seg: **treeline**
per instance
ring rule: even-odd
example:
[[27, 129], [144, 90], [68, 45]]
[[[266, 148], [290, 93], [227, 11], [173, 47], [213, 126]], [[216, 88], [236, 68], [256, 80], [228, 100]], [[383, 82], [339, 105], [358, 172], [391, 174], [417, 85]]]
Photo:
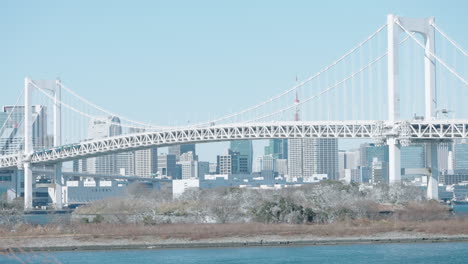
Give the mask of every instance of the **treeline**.
[[415, 221], [424, 221], [445, 219], [450, 216], [449, 208], [434, 201], [426, 201], [420, 188], [401, 185], [378, 185], [371, 188], [355, 184], [347, 184], [331, 181], [327, 181], [319, 183], [280, 189], [271, 189], [221, 188], [205, 190], [189, 190], [174, 200], [170, 194], [159, 191], [149, 191], [138, 185], [130, 186], [128, 197], [107, 199], [94, 202], [88, 205], [80, 207], [74, 213], [75, 220], [85, 222], [91, 222], [98, 218], [99, 222], [130, 223], [143, 223], [149, 225], [172, 223], [244, 223], [249, 222], [298, 224], [309, 223], [331, 223], [359, 219], [377, 220], [387, 218]]

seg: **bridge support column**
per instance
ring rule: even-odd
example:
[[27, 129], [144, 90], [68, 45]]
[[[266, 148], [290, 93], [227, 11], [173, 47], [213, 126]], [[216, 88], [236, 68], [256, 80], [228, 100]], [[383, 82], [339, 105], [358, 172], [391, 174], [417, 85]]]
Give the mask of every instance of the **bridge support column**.
[[55, 209], [62, 209], [63, 207], [63, 201], [62, 192], [63, 186], [62, 167], [62, 163], [59, 163], [54, 166], [55, 168]]
[[400, 145], [397, 143], [395, 138], [389, 138], [387, 143], [389, 148], [389, 184], [401, 183], [401, 168], [400, 149]]
[[[57, 78], [56, 82], [54, 94], [54, 106], [53, 110], [54, 114], [54, 146], [61, 146], [61, 103], [60, 105], [61, 97], [61, 81]], [[54, 166], [55, 168], [55, 202], [56, 200], [55, 207], [57, 209], [62, 209], [63, 206], [62, 201], [62, 189], [63, 184], [62, 169], [62, 163], [58, 163]]]
[[428, 148], [427, 152], [429, 168], [427, 188], [427, 198], [429, 199], [433, 199], [437, 200], [439, 199], [438, 192], [438, 180], [439, 176], [438, 161], [438, 145], [436, 142], [432, 142], [427, 144]]
[[32, 114], [31, 93], [30, 78], [26, 76], [24, 84], [24, 157], [26, 161], [24, 163], [24, 210], [31, 210], [33, 203], [33, 195], [32, 166], [30, 162], [30, 156], [33, 152], [32, 131]]
[[27, 211], [32, 209], [33, 207], [33, 195], [32, 186], [33, 188], [32, 179], [32, 164], [29, 162], [25, 162], [24, 165], [24, 210]]

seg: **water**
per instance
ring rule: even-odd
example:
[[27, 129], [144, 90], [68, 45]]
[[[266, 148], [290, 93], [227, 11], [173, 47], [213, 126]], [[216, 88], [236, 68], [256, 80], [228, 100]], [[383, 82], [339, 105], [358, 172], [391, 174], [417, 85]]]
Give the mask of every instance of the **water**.
[[[27, 254], [17, 255], [23, 260], [28, 258], [30, 263], [60, 263], [69, 264], [94, 263], [105, 264], [134, 263], [144, 264], [155, 263], [165, 263], [170, 264], [181, 263], [206, 264], [223, 263], [228, 264], [233, 263], [240, 264], [249, 263], [264, 264], [291, 263], [300, 264], [305, 263], [375, 263], [383, 264], [396, 263], [422, 263], [426, 264], [437, 263], [448, 263], [455, 264], [468, 262], [468, 243], [416, 243], [414, 244], [386, 244], [364, 245], [316, 246], [292, 247], [268, 247], [246, 248], [198, 249], [137, 250], [107, 251], [84, 251], [62, 252], [52, 252], [33, 254]], [[7, 264], [20, 262], [0, 257], [0, 263]]]

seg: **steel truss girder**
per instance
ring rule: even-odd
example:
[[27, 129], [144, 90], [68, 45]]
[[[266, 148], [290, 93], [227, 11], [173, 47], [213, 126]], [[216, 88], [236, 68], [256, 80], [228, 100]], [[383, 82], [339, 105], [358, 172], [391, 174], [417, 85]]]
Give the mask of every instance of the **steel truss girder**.
[[250, 139], [293, 138], [374, 138], [391, 136], [398, 138], [400, 132], [397, 128], [401, 126], [409, 126], [409, 138], [411, 142], [425, 140], [468, 138], [468, 120], [440, 120], [438, 121], [404, 121], [379, 127], [380, 122], [372, 121], [299, 121], [233, 124], [205, 127], [192, 127], [161, 131], [124, 135], [83, 142], [75, 144], [56, 147], [46, 150], [34, 152], [31, 156], [9, 155], [0, 157], [0, 169], [20, 166], [24, 160], [29, 160], [33, 163], [53, 163], [104, 155], [112, 153], [130, 151], [154, 147], [162, 147], [172, 145]]

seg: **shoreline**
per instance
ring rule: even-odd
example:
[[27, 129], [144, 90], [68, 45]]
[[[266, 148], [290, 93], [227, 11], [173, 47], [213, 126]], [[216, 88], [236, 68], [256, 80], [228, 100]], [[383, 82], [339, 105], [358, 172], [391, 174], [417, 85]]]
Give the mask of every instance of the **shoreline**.
[[[215, 248], [236, 248], [259, 247], [283, 247], [306, 246], [327, 246], [331, 245], [376, 244], [405, 243], [445, 243], [468, 242], [468, 235], [459, 235], [455, 236], [445, 235], [432, 235], [428, 234], [422, 235], [400, 235], [402, 236], [382, 237], [339, 237], [333, 238], [325, 237], [307, 238], [293, 237], [281, 239], [274, 237], [253, 237], [244, 239], [240, 238], [227, 238], [193, 241], [180, 239], [174, 240], [164, 240], [142, 243], [138, 241], [114, 244], [111, 243], [105, 244], [105, 239], [98, 241], [89, 241], [83, 242], [79, 240], [74, 240], [75, 244], [66, 241], [62, 238], [55, 237], [51, 238], [35, 238], [47, 243], [47, 239], [58, 239], [64, 242], [62, 246], [58, 245], [44, 246], [37, 245], [33, 246], [25, 246], [13, 245], [9, 247], [0, 247], [0, 252], [10, 251], [15, 252], [36, 252], [59, 251], [98, 251], [121, 250], [148, 250], [171, 249], [192, 249]], [[1, 238], [0, 242], [7, 242], [8, 238]], [[35, 239], [29, 239], [30, 241]]]

